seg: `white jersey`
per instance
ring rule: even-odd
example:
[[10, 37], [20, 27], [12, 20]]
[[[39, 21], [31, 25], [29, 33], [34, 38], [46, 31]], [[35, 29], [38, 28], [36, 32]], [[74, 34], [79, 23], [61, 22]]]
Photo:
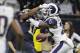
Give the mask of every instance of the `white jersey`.
[[50, 18], [54, 18], [57, 22], [57, 28], [56, 29], [50, 28], [49, 29], [50, 32], [54, 34], [53, 38], [55, 42], [55, 45], [59, 43], [60, 42], [60, 38], [62, 35], [63, 26], [61, 20], [59, 16], [52, 16], [54, 17], [49, 17], [48, 19]]
[[[80, 48], [80, 43], [79, 43], [80, 42], [80, 36], [78, 36], [80, 35], [74, 32], [73, 33], [71, 37], [72, 42], [73, 41], [75, 47]], [[75, 39], [78, 41], [79, 41], [79, 42], [74, 41], [76, 40]], [[79, 46], [77, 45], [79, 44]]]
[[[76, 45], [80, 42], [80, 36], [76, 33], [74, 31], [73, 33], [70, 39], [71, 39], [75, 46], [78, 46]], [[78, 41], [79, 41], [79, 42], [76, 42], [75, 39]], [[70, 34], [64, 33], [65, 34], [69, 35]], [[69, 42], [69, 41], [68, 40], [68, 42]]]
[[74, 48], [74, 46], [73, 41], [69, 38], [68, 38], [66, 33], [64, 33], [60, 40], [61, 41], [63, 41], [67, 44], [72, 48]]
[[8, 29], [10, 25], [13, 20], [14, 12], [13, 8], [6, 6], [2, 6], [1, 4], [0, 9], [0, 53], [5, 53], [6, 47], [6, 36]]
[[[61, 38], [63, 35], [62, 34], [63, 26], [61, 20], [59, 16], [52, 16], [54, 17], [50, 17], [45, 20], [46, 22], [47, 19], [54, 18], [57, 22], [57, 28], [56, 29], [50, 28], [49, 29], [50, 32], [54, 34], [53, 38], [55, 42], [55, 45], [59, 43], [60, 43], [61, 39]], [[29, 19], [31, 23], [31, 24], [35, 26], [36, 27], [38, 27], [41, 20], [38, 21], [31, 18]]]
[[80, 36], [76, 33], [74, 31], [71, 38], [73, 42], [75, 38], [77, 40], [80, 42]]
[[[54, 35], [53, 38], [56, 43], [60, 42], [60, 37], [62, 36], [61, 32], [62, 34], [62, 30], [63, 28], [61, 20], [59, 16], [53, 16], [55, 17], [50, 17], [46, 19], [46, 20], [50, 18], [55, 18], [53, 19], [57, 20], [57, 27], [59, 28], [55, 29], [51, 28], [49, 29], [51, 33], [55, 34]], [[38, 21], [31, 18], [29, 19], [31, 23], [31, 24], [37, 27], [38, 27], [41, 20]]]
[[72, 40], [67, 37], [67, 34], [62, 34], [63, 26], [60, 18], [55, 16], [56, 17], [50, 17], [53, 18], [57, 21], [57, 28], [55, 29], [51, 28], [48, 30], [54, 34], [53, 38], [55, 42], [54, 46], [55, 44], [55, 46], [51, 51], [50, 53], [73, 53], [74, 44], [73, 44]]

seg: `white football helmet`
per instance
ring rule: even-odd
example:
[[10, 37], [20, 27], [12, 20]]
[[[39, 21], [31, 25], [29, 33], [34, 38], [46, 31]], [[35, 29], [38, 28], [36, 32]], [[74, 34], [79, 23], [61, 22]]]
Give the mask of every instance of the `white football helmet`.
[[48, 16], [48, 4], [43, 3], [45, 4], [42, 5], [42, 9], [40, 11], [42, 17], [47, 18]]
[[57, 5], [53, 3], [48, 3], [50, 4], [44, 4], [42, 5], [42, 9], [40, 11], [43, 17], [46, 18], [50, 16], [58, 15], [58, 10], [59, 12]]
[[59, 15], [58, 14], [58, 10], [59, 12], [57, 5], [53, 3], [49, 3], [48, 6], [49, 6], [48, 11], [49, 16]]

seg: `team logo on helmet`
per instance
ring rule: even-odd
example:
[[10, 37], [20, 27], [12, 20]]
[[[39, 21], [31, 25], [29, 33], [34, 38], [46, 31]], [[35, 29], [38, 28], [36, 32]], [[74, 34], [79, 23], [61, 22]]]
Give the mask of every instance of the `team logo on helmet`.
[[57, 21], [53, 18], [47, 18], [49, 19], [45, 19], [47, 20], [45, 21], [49, 26], [51, 28], [57, 28]]

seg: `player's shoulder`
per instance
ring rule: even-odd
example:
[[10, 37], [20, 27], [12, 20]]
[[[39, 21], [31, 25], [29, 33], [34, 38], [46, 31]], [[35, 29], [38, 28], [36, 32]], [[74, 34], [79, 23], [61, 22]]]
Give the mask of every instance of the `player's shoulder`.
[[62, 19], [58, 16], [53, 16], [48, 18], [53, 18], [57, 20], [61, 20]]

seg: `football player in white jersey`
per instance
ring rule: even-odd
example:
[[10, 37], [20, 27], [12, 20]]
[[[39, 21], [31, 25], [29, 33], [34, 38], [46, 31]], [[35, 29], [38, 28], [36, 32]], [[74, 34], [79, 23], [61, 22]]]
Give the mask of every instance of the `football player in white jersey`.
[[[41, 19], [40, 21], [37, 21], [33, 19], [29, 19], [32, 24], [36, 26], [40, 26], [40, 25], [45, 27], [45, 26], [50, 26], [49, 28], [49, 30], [53, 34], [53, 38], [55, 42], [55, 46], [50, 53], [65, 53], [66, 52], [66, 53], [73, 53], [73, 47], [74, 47], [73, 42], [67, 37], [66, 34], [65, 34], [62, 36], [62, 35], [61, 33], [63, 28], [62, 28], [61, 19], [59, 17], [57, 13], [58, 12], [58, 9], [55, 4], [51, 3], [50, 4], [44, 4], [40, 6], [37, 8], [31, 10], [31, 12], [26, 13], [22, 14], [22, 16], [20, 17], [21, 19], [28, 19], [29, 16], [32, 16], [33, 14], [35, 14], [36, 11], [39, 10], [39, 8], [42, 8], [43, 9], [44, 8], [45, 10], [41, 10], [43, 13], [46, 10], [47, 13], [45, 13], [44, 15], [47, 15], [46, 18], [43, 22]], [[54, 23], [58, 23], [54, 25]], [[44, 22], [46, 22], [45, 24]], [[50, 26], [51, 24], [52, 26]], [[46, 14], [49, 13], [49, 14]], [[42, 8], [42, 7], [44, 7]], [[26, 18], [26, 17], [28, 17]], [[57, 25], [55, 26], [55, 25]], [[59, 48], [57, 49], [57, 48]], [[64, 49], [64, 48], [66, 48]], [[46, 20], [46, 21], [45, 21]], [[52, 20], [53, 20], [53, 21]], [[69, 51], [70, 50], [70, 51]], [[69, 52], [68, 51], [69, 51]]]
[[58, 15], [58, 9], [56, 5], [52, 3], [47, 4], [49, 5], [48, 14], [49, 12], [49, 18], [47, 18], [45, 22], [49, 25], [49, 31], [54, 35], [52, 36], [55, 42], [55, 46], [54, 47], [51, 51], [50, 53], [73, 53], [73, 50], [74, 46], [72, 40], [67, 37], [66, 34], [62, 34], [63, 27], [62, 24], [60, 17]]
[[0, 53], [6, 53], [6, 48], [7, 50], [6, 43], [6, 35], [9, 27], [10, 25], [17, 34], [18, 36], [19, 34], [22, 38], [23, 34], [23, 33], [19, 25], [19, 24], [15, 18], [14, 20], [14, 11], [12, 7], [6, 6], [5, 7], [2, 3], [6, 0], [0, 0]]
[[[51, 34], [53, 31], [54, 35], [52, 37], [54, 41], [54, 47], [55, 45], [59, 44], [60, 41], [60, 38], [63, 35], [61, 33], [62, 33], [62, 28], [63, 28], [62, 23], [60, 17], [58, 16], [58, 9], [57, 6], [54, 4], [53, 3], [47, 4], [44, 5], [44, 8], [41, 9], [40, 12], [41, 12], [41, 15], [43, 18], [42, 18], [45, 23], [47, 20], [49, 20], [49, 22], [52, 22], [52, 21], [50, 21], [51, 20], [54, 18], [58, 22], [54, 24], [57, 24], [58, 27], [57, 27], [57, 29], [52, 29], [51, 27], [49, 30], [51, 31]], [[47, 8], [46, 6], [48, 6]], [[53, 20], [54, 21], [54, 20]], [[40, 23], [41, 23], [41, 22]], [[50, 26], [49, 26], [50, 27]], [[56, 27], [56, 26], [55, 26]]]
[[[44, 21], [36, 21], [33, 19], [29, 19], [33, 25], [37, 26], [44, 25], [42, 26], [47, 26], [48, 25], [49, 26], [49, 30], [53, 35], [52, 36], [55, 42], [55, 46], [51, 51], [50, 53], [73, 53], [73, 50], [74, 46], [72, 40], [67, 37], [65, 33], [63, 36], [62, 32], [63, 28], [61, 20], [57, 13], [58, 11], [58, 9], [56, 5], [52, 3], [48, 3], [50, 4], [43, 4], [43, 8], [40, 10], [42, 14], [43, 17], [45, 18]], [[45, 25], [44, 23], [45, 21]]]
[[74, 46], [72, 40], [68, 38], [66, 34], [61, 34], [61, 29], [59, 28], [58, 30], [58, 24], [57, 26], [58, 21], [57, 23], [56, 19], [52, 18], [50, 18], [46, 20], [46, 22], [49, 26], [49, 31], [53, 34], [52, 38], [53, 36], [54, 41], [56, 41], [54, 46], [50, 53], [73, 53], [73, 50]]

